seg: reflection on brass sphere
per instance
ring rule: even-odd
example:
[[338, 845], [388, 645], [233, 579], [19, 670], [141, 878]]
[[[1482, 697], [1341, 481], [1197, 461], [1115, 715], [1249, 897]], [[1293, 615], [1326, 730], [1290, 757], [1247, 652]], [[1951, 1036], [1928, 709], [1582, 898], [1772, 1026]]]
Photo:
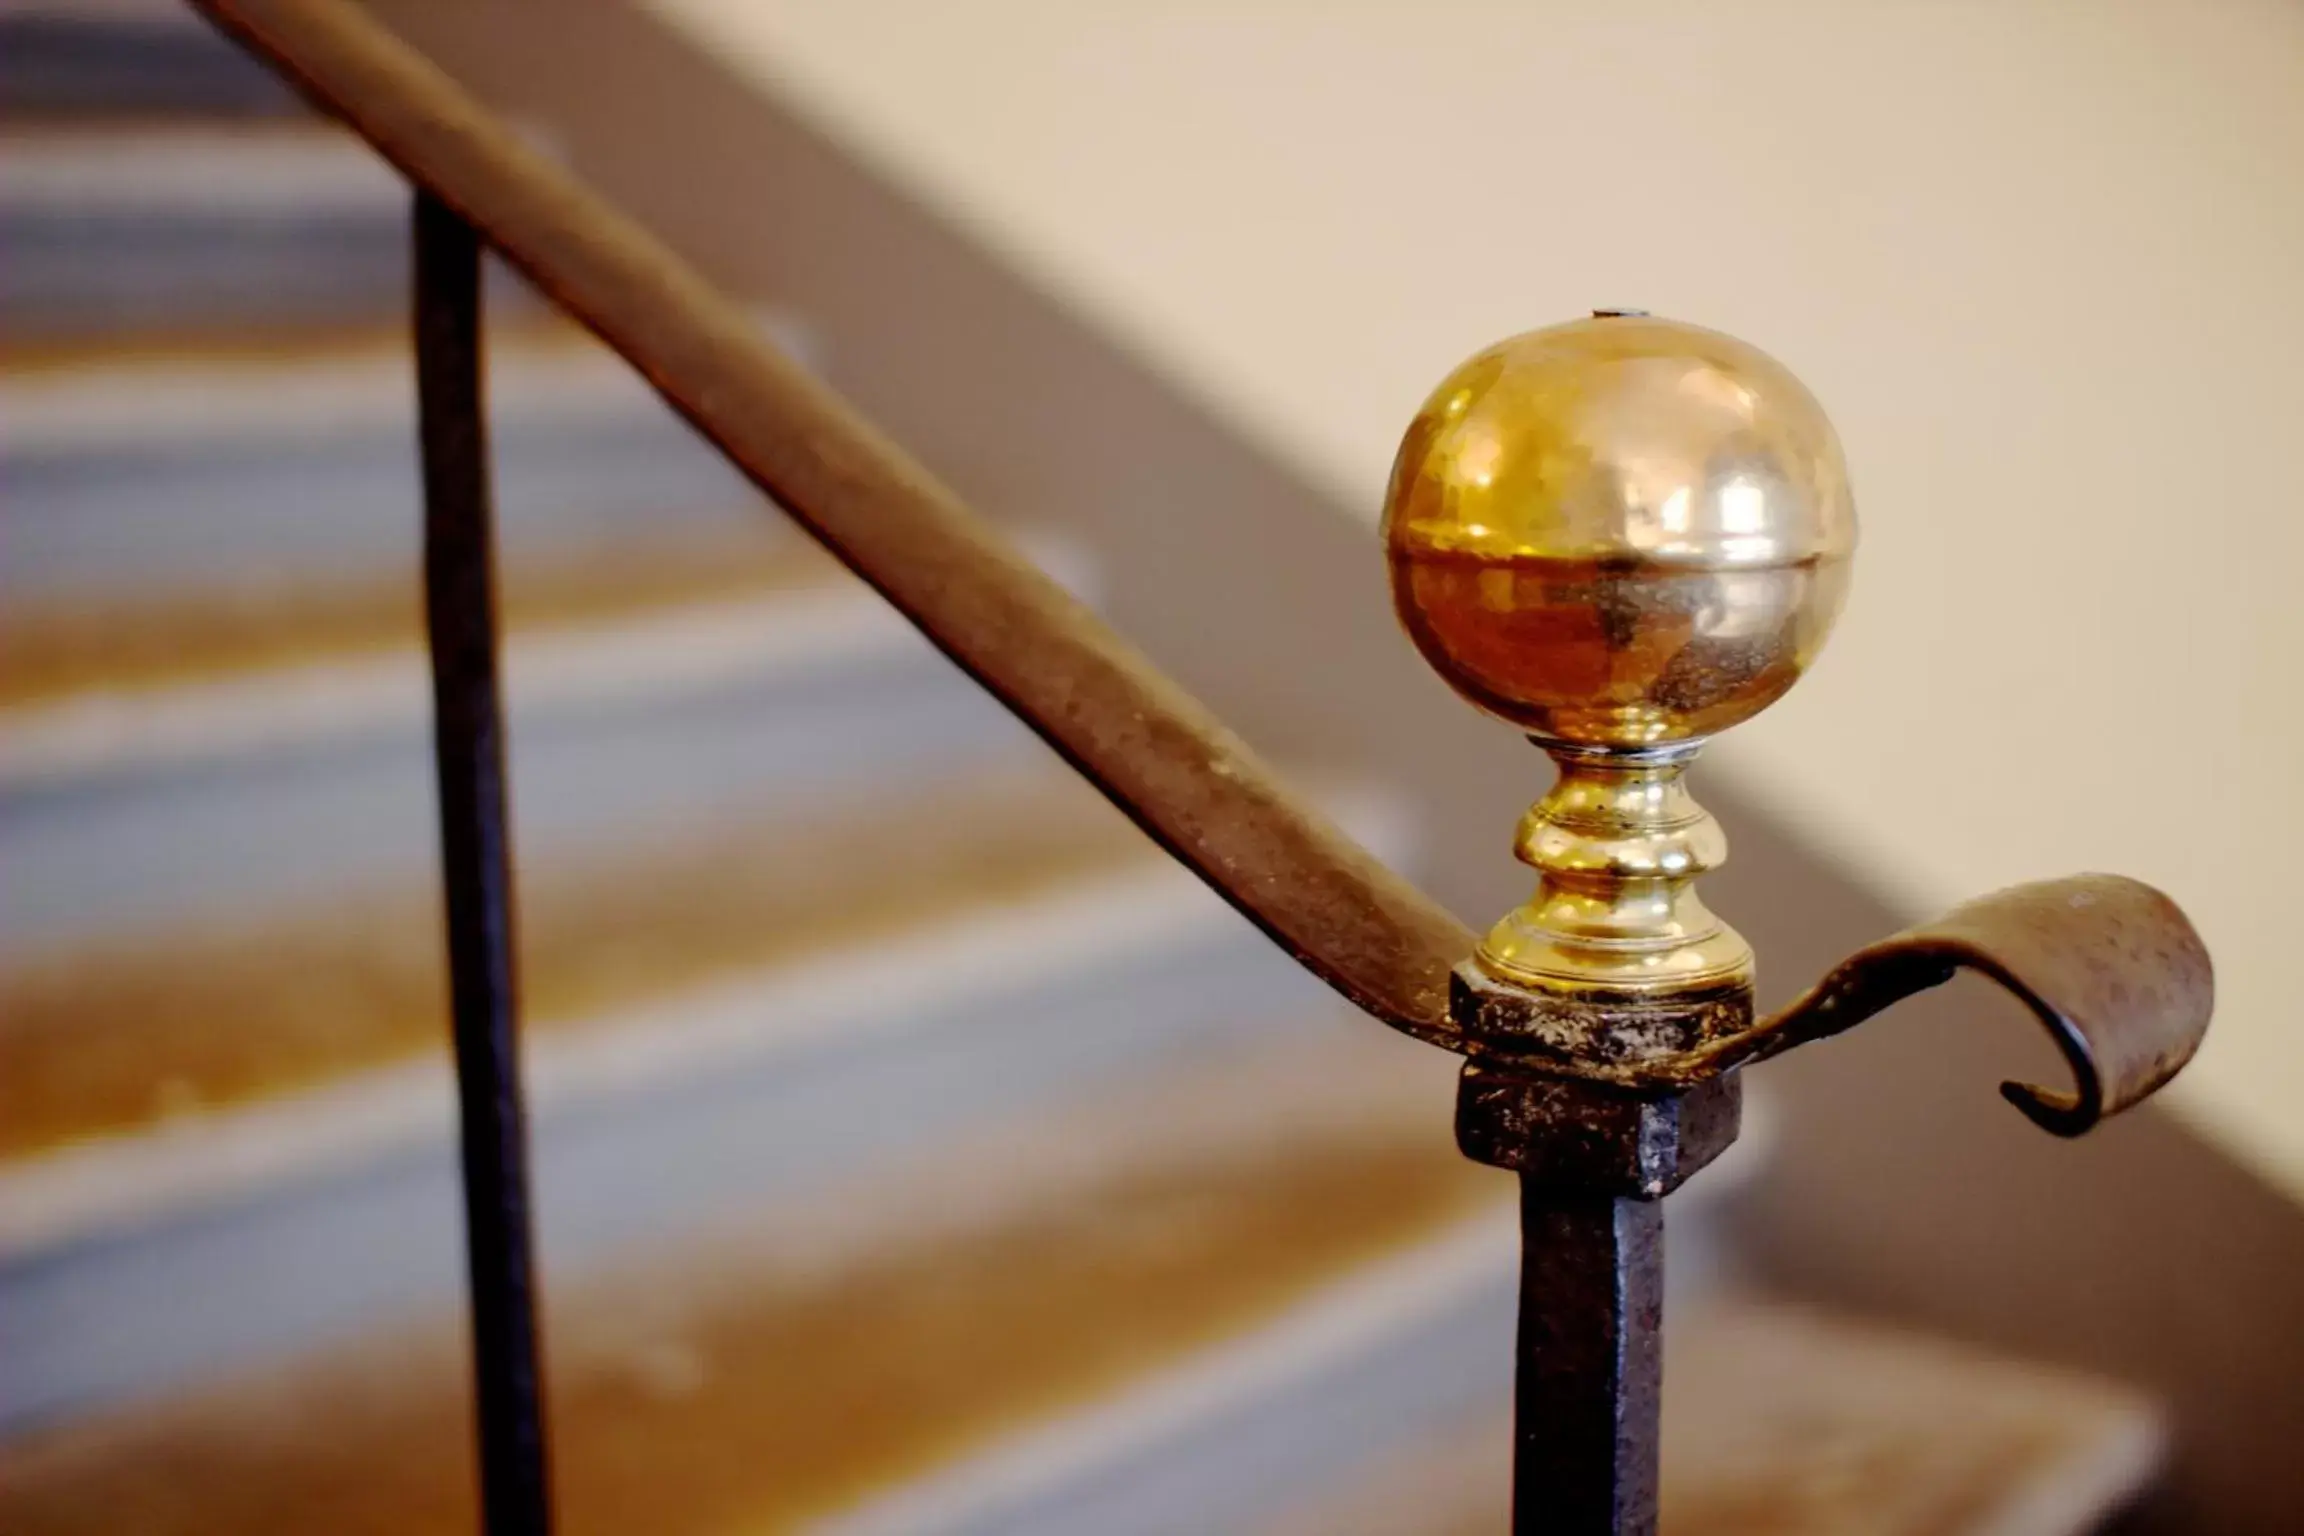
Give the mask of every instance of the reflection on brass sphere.
[[1540, 737], [1591, 746], [1631, 747], [1702, 737], [1747, 719], [1785, 692], [1816, 656], [1843, 602], [1857, 526], [1839, 443], [1818, 403], [1786, 369], [1756, 349], [1715, 331], [1646, 317], [1612, 314], [1527, 333], [1474, 355], [1433, 392], [1406, 434], [1393, 471], [1383, 523], [1398, 613], [1427, 660], [1472, 702]]

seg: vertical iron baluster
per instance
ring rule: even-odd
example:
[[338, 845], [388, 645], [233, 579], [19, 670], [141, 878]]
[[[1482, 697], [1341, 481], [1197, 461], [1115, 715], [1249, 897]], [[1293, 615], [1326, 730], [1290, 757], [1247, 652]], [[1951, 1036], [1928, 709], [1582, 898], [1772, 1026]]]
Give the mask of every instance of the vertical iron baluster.
[[518, 1059], [511, 886], [480, 331], [480, 241], [474, 228], [449, 207], [420, 191], [414, 207], [415, 334], [424, 501], [426, 607], [434, 692], [436, 756], [469, 1269], [483, 1512], [488, 1536], [544, 1536], [550, 1516], [537, 1346], [526, 1137]]
[[1516, 1379], [1513, 1526], [1516, 1536], [1648, 1536], [1656, 1530], [1661, 1369], [1663, 1202], [1568, 1192], [1522, 1178], [1523, 1253]]

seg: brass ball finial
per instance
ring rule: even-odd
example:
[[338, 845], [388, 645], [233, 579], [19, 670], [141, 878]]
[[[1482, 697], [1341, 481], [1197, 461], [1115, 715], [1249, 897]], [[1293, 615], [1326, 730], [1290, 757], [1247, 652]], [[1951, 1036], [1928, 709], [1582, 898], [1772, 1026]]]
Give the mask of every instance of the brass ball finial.
[[1726, 855], [1717, 825], [1688, 798], [1679, 776], [1703, 738], [1748, 719], [1786, 692], [1817, 656], [1845, 599], [1857, 525], [1840, 445], [1819, 404], [1789, 371], [1753, 347], [1717, 332], [1621, 310], [1507, 339], [1467, 360], [1432, 393], [1403, 438], [1382, 522], [1397, 614], [1425, 658], [1464, 698], [1523, 729], [1561, 763], [1561, 781], [1522, 820], [1517, 852], [1543, 876], [1534, 899], [1496, 925], [1476, 958], [1487, 977], [1516, 987], [1646, 999], [1750, 989], [1750, 948], [1696, 900], [1692, 880]]
[[1691, 325], [1616, 312], [1524, 334], [1482, 351], [1455, 370], [1429, 398], [1404, 436], [1383, 518], [1397, 612], [1427, 660], [1470, 701], [1546, 740], [1627, 747], [1703, 737], [1745, 720], [1785, 692], [1819, 652], [1844, 599], [1857, 526], [1839, 442], [1816, 400], [1782, 365], [1741, 341]]

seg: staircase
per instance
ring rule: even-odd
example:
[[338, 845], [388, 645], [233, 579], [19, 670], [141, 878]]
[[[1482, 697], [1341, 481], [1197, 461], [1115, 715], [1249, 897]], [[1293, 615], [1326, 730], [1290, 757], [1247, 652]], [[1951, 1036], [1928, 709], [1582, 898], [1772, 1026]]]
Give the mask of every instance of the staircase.
[[[566, 1531], [1124, 1532], [1485, 1528], [1497, 1518], [1517, 1252], [1510, 1181], [1453, 1152], [1448, 1060], [1355, 1019], [1180, 871], [739, 481], [621, 366], [496, 274], [490, 361], [526, 1022], [556, 1486]], [[474, 1484], [419, 579], [405, 188], [361, 146], [295, 110], [263, 74], [173, 12], [134, 5], [0, 10], [8, 261], [0, 380], [0, 1457], [0, 1527], [12, 1532], [469, 1531]], [[1929, 1353], [1936, 1406], [1981, 1382], [2020, 1381], [2005, 1433], [1936, 1434], [1926, 1476], [2012, 1509], [2050, 1484], [2082, 1497], [2034, 1530], [2075, 1530], [2135, 1486], [2157, 1433], [2146, 1408], [2098, 1386]], [[1916, 1415], [1878, 1407], [1911, 1350], [1835, 1333], [1854, 1376], [1692, 1369], [1738, 1422], [1857, 1418], [1859, 1447], [1910, 1448]], [[1802, 1464], [1743, 1445], [1672, 1469], [1685, 1529], [1843, 1530], [1846, 1505], [1767, 1504]], [[1404, 817], [1384, 787], [1311, 773], [1333, 810], [1391, 861], [1409, 857]], [[1816, 1325], [1726, 1310], [1675, 1345], [1700, 1363], [1771, 1327], [1770, 1359], [1818, 1338]], [[1060, 580], [1093, 599], [1094, 553], [1032, 528], [1012, 530]], [[1924, 1499], [1893, 1530], [1967, 1529]], [[761, 316], [805, 361], [805, 325]]]

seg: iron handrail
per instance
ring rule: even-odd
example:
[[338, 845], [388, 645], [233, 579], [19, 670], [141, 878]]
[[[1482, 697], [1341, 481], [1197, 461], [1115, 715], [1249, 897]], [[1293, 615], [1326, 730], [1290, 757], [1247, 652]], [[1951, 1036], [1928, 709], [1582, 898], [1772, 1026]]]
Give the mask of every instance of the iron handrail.
[[1454, 1045], [1446, 977], [1475, 941], [1461, 922], [1302, 801], [1210, 712], [1035, 566], [915, 461], [761, 337], [754, 317], [561, 167], [532, 149], [445, 75], [348, 0], [191, 0], [196, 7], [368, 142], [414, 184], [461, 215], [529, 281], [627, 361], [742, 472], [1164, 847], [1302, 964], [1358, 1007], [1418, 1038]]

